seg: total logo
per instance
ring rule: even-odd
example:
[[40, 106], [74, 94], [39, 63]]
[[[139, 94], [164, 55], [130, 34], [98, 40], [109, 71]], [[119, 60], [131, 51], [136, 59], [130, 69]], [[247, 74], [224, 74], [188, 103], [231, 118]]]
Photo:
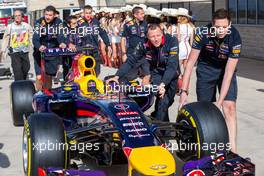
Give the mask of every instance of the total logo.
[[117, 104], [113, 107], [116, 109], [121, 110], [125, 110], [129, 108], [129, 105], [125, 104]]
[[118, 116], [124, 116], [135, 115], [139, 115], [139, 113], [135, 111], [130, 111], [128, 112], [119, 112], [115, 114]]
[[205, 176], [205, 174], [202, 170], [198, 169], [194, 170], [187, 174], [186, 176]]

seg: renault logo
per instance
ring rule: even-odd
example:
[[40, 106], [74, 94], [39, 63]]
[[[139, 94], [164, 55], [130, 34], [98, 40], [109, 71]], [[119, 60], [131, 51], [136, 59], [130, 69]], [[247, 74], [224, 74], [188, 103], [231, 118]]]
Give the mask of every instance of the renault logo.
[[162, 165], [158, 164], [159, 165], [153, 165], [149, 168], [153, 170], [158, 170], [167, 168], [167, 166], [166, 165]]

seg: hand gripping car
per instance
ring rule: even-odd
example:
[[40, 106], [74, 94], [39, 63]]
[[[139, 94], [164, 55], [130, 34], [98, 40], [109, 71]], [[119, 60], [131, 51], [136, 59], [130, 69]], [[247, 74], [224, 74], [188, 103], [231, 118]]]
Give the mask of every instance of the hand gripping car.
[[171, 139], [175, 140], [179, 143], [187, 145], [196, 144], [196, 148], [186, 147], [184, 149], [177, 151], [177, 156], [184, 160], [196, 159], [210, 154], [211, 150], [204, 150], [201, 146], [205, 143], [224, 144], [228, 144], [228, 133], [224, 118], [216, 106], [210, 103], [203, 102], [187, 104], [182, 108], [177, 116], [177, 120], [173, 123], [154, 121], [149, 120], [143, 112], [150, 108], [153, 102], [152, 92], [134, 83], [129, 86], [129, 91], [115, 91], [115, 87], [112, 83], [105, 85], [104, 81], [98, 79], [93, 73], [94, 60], [91, 56], [81, 55], [77, 61], [77, 65], [82, 65], [82, 67], [76, 67], [80, 73], [66, 84], [58, 88], [49, 90], [42, 93], [35, 93], [34, 84], [30, 81], [20, 81], [12, 83], [10, 87], [11, 95], [11, 108], [14, 126], [24, 126], [23, 139], [23, 163], [25, 175], [30, 176], [36, 176], [39, 168], [58, 168], [67, 169], [71, 159], [80, 158], [94, 158], [98, 165], [109, 166], [115, 164], [128, 163], [128, 175], [140, 174], [143, 175], [173, 175], [176, 171], [176, 164], [173, 156], [169, 150], [169, 145], [166, 145], [165, 141]]

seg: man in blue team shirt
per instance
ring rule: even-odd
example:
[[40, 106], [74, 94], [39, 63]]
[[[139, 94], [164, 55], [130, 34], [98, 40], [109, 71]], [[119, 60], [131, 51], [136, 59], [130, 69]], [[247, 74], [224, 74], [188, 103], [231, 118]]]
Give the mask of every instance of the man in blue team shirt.
[[[122, 57], [122, 62], [126, 62], [128, 55], [132, 54], [135, 50], [137, 45], [140, 43], [144, 44], [147, 40], [147, 28], [148, 24], [147, 23], [144, 19], [145, 15], [144, 10], [142, 7], [137, 6], [132, 9], [133, 19], [130, 20], [124, 24], [123, 29], [121, 41]], [[140, 72], [140, 76], [146, 76], [143, 64], [140, 60], [134, 65], [132, 70], [124, 78], [125, 81], [129, 81], [134, 79], [138, 77], [139, 72]], [[146, 78], [142, 80], [144, 81]]]
[[33, 54], [34, 58], [34, 64], [36, 75], [36, 86], [37, 90], [42, 90], [42, 88], [45, 88], [50, 89], [52, 86], [52, 76], [55, 76], [57, 72], [58, 66], [61, 62], [60, 58], [53, 57], [45, 58], [45, 66], [44, 83], [42, 83], [43, 78], [41, 76], [41, 53], [42, 53], [48, 48], [55, 48], [59, 47], [64, 48], [67, 46], [62, 42], [64, 42], [63, 35], [60, 34], [60, 30], [62, 27], [62, 22], [59, 18], [55, 17], [56, 12], [56, 8], [52, 6], [47, 6], [44, 10], [44, 16], [37, 20], [36, 21], [34, 27], [35, 25], [35, 30], [33, 36], [33, 40], [34, 50]]
[[148, 40], [143, 43], [138, 43], [133, 53], [128, 55], [127, 61], [120, 67], [116, 74], [113, 78], [107, 80], [107, 83], [111, 81], [119, 82], [125, 76], [130, 73], [130, 71], [134, 69], [133, 66], [139, 61], [143, 64], [146, 76], [151, 79], [147, 82], [151, 82], [153, 86], [158, 86], [158, 92], [154, 92], [156, 98], [154, 112], [150, 115], [157, 120], [164, 121], [164, 122], [169, 121], [169, 115], [168, 111], [170, 106], [173, 104], [177, 86], [177, 80], [180, 72], [179, 68], [178, 49], [178, 41], [176, 38], [164, 33], [158, 24], [149, 24], [147, 31]]
[[[240, 57], [241, 45], [242, 44], [239, 32], [231, 24], [230, 17], [227, 10], [223, 9], [219, 9], [214, 14], [212, 23], [207, 26], [208, 30], [202, 30], [196, 34], [192, 48], [184, 74], [182, 88], [180, 91], [180, 95], [179, 108], [185, 103], [188, 95], [188, 90], [187, 90], [190, 80], [192, 70], [198, 58], [197, 68], [196, 72], [197, 76], [196, 92], [198, 101], [204, 101], [215, 102], [215, 104], [218, 108], [222, 108], [224, 113], [229, 133], [229, 137], [231, 145], [232, 151], [236, 153], [236, 132], [237, 128], [236, 121], [236, 108], [237, 90], [236, 71], [236, 67]], [[219, 92], [219, 96], [216, 100], [216, 92], [217, 88]], [[205, 31], [211, 31], [208, 33]]]
[[[72, 15], [70, 15], [66, 20], [64, 24], [64, 26], [67, 32], [65, 33], [64, 34], [64, 42], [71, 51], [76, 52], [78, 47], [81, 47], [82, 43], [82, 41], [79, 33], [78, 32], [78, 19], [76, 16]], [[72, 62], [74, 58], [74, 56], [64, 56], [62, 57], [63, 61], [63, 75], [64, 81], [66, 81], [68, 73], [69, 73], [70, 69], [72, 66]]]
[[100, 35], [105, 44], [108, 48], [108, 50], [111, 54], [112, 48], [111, 50], [111, 45], [107, 34], [105, 30], [100, 27], [100, 25], [99, 21], [95, 18], [93, 16], [93, 10], [91, 6], [90, 5], [86, 5], [83, 9], [83, 11], [84, 15], [83, 15], [82, 19], [79, 20], [79, 29], [78, 31], [82, 41], [82, 44], [81, 44], [84, 48], [85, 46], [89, 47], [91, 46], [94, 48], [93, 57], [95, 58], [96, 62], [95, 70], [97, 77], [100, 73], [100, 67], [101, 61], [99, 57], [99, 49], [98, 36]]

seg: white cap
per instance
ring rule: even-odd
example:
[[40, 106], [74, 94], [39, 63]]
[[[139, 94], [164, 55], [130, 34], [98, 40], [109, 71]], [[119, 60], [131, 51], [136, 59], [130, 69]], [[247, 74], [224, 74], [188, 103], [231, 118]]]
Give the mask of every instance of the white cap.
[[171, 8], [170, 10], [169, 8], [169, 16], [174, 17], [176, 17], [178, 14], [178, 9]]
[[133, 7], [130, 5], [126, 5], [126, 7], [125, 5], [126, 11], [132, 11]]
[[138, 6], [142, 8], [143, 8], [144, 12], [147, 8], [148, 7], [144, 4], [139, 4]]
[[121, 7], [120, 10], [120, 12], [126, 12], [126, 10], [127, 12], [126, 7]]
[[170, 16], [170, 10], [167, 8], [162, 8], [162, 11], [161, 11], [163, 15], [168, 16]]
[[111, 11], [109, 12], [113, 14], [120, 13], [120, 9], [116, 9], [112, 8], [114, 9], [110, 9]]
[[95, 14], [99, 13], [99, 10], [97, 9], [95, 9], [93, 10]]
[[80, 11], [76, 11], [71, 14], [73, 15], [81, 15], [82, 12], [83, 14], [83, 10], [78, 10]]
[[145, 12], [145, 15], [150, 15], [152, 17], [160, 18], [160, 17], [162, 13], [162, 12], [154, 8], [150, 7], [148, 7]]
[[133, 4], [132, 9], [139, 6], [138, 4]]
[[99, 12], [106, 12], [107, 8], [105, 7], [104, 7], [100, 9]]
[[111, 8], [105, 8], [105, 12], [108, 13], [112, 12], [111, 11]]

